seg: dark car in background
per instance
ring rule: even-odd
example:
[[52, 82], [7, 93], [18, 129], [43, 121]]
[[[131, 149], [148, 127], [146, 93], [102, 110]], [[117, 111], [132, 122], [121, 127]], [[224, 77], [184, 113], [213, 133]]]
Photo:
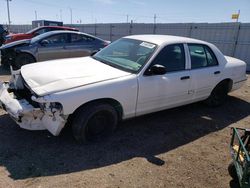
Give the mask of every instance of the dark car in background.
[[4, 45], [6, 35], [8, 34], [8, 30], [2, 25], [0, 25], [0, 47], [3, 43]]
[[10, 34], [6, 36], [5, 44], [19, 40], [28, 39], [30, 39], [41, 34], [52, 31], [61, 30], [78, 31], [79, 31], [78, 29], [69, 27], [61, 26], [41, 26], [43, 27], [38, 27], [31, 30], [25, 33]]
[[21, 40], [4, 45], [0, 47], [1, 53], [1, 64], [6, 65], [12, 65], [13, 69], [17, 70], [23, 65], [35, 62], [56, 59], [78, 57], [82, 57], [91, 55], [95, 53], [109, 44], [110, 42], [101, 39], [85, 33], [72, 31], [52, 31], [40, 35], [31, 39]]

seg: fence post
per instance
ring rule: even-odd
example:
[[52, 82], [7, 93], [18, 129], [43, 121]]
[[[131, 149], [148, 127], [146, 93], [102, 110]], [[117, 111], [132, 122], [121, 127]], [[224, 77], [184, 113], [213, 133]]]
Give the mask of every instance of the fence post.
[[236, 25], [237, 29], [235, 39], [234, 45], [233, 48], [232, 56], [235, 57], [236, 53], [236, 50], [239, 38], [239, 35], [241, 27], [241, 23], [239, 23]]
[[193, 24], [191, 22], [189, 32], [188, 36], [191, 38], [192, 34], [193, 25], [192, 27]]
[[94, 27], [94, 35], [97, 36], [97, 26], [95, 22]]
[[114, 27], [111, 23], [110, 26], [110, 41], [112, 41], [112, 35], [113, 37], [112, 30], [113, 26]]
[[156, 34], [156, 23], [154, 23], [153, 28], [153, 34]]
[[133, 35], [132, 34], [133, 24], [132, 26], [133, 22], [132, 19], [129, 27], [129, 35]]

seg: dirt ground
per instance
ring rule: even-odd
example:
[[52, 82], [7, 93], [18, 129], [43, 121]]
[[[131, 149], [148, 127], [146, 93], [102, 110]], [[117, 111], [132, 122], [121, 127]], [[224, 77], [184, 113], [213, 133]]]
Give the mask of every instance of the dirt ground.
[[[238, 188], [237, 183], [232, 180], [227, 171], [227, 167], [231, 160], [229, 152], [230, 127], [250, 127], [250, 76], [242, 89], [231, 94], [226, 104], [217, 108], [209, 108], [200, 103], [185, 106], [129, 120], [121, 123], [118, 129], [111, 137], [85, 145], [78, 145], [72, 137], [70, 128], [66, 130], [58, 137], [53, 137], [46, 131], [29, 131], [21, 129], [14, 123], [4, 111], [0, 110], [0, 187], [54, 187], [95, 187], [99, 188], [106, 187], [156, 187], [179, 188]], [[8, 80], [7, 72], [0, 70], [0, 80]]]

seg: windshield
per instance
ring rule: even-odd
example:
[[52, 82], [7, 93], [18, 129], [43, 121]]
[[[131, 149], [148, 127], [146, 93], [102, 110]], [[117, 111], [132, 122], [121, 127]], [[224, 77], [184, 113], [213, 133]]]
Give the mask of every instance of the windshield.
[[147, 61], [151, 56], [156, 48], [156, 45], [154, 44], [138, 40], [122, 38], [111, 44], [93, 56], [93, 58], [111, 66], [130, 72], [135, 73], [139, 71], [140, 69]]

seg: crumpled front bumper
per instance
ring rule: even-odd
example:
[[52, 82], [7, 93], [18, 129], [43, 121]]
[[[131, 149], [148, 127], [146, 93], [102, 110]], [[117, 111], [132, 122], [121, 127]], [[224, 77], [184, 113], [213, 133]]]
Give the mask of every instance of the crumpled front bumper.
[[17, 100], [13, 94], [8, 92], [8, 84], [4, 83], [0, 81], [0, 107], [5, 110], [16, 123], [22, 128], [30, 130], [46, 130], [46, 129], [54, 135], [56, 136], [60, 133], [66, 122], [64, 118], [63, 118], [59, 115], [56, 116], [45, 111], [43, 111], [39, 108], [35, 108], [26, 100], [25, 99]]

